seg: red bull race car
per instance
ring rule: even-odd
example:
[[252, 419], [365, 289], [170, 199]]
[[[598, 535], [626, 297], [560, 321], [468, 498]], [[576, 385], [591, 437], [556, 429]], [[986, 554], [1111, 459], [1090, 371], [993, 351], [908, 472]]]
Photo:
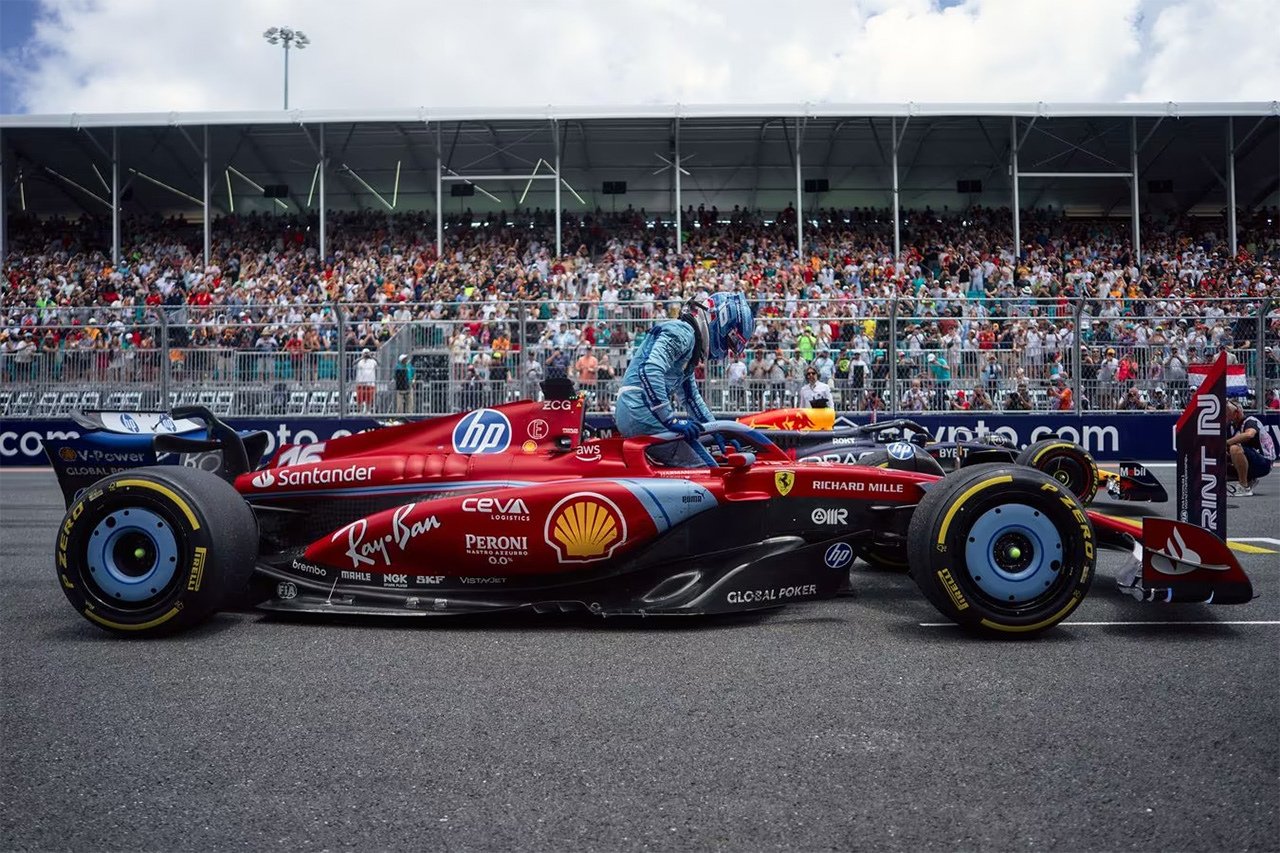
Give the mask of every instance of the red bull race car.
[[[969, 440], [935, 441], [928, 428], [908, 419], [901, 418], [860, 425], [839, 423], [832, 409], [814, 408], [795, 408], [764, 411], [737, 419], [757, 429], [767, 430], [771, 439], [799, 461], [825, 461], [849, 464], [867, 464], [940, 473], [954, 471], [971, 465], [995, 462], [1032, 466], [1059, 480], [1088, 506], [1099, 496], [1121, 501], [1168, 502], [1168, 493], [1152, 472], [1138, 461], [1121, 459], [1117, 471], [1102, 470], [1085, 447], [1060, 438], [1047, 438], [1020, 448], [1000, 432], [990, 432]], [[891, 446], [903, 440], [921, 447], [923, 452], [910, 452]]]
[[[741, 449], [720, 453], [707, 435], [698, 446], [710, 461], [696, 468], [666, 468], [654, 462], [650, 450], [678, 436], [584, 439], [584, 401], [551, 397], [384, 428], [314, 444], [284, 446], [263, 461], [253, 457], [264, 445], [197, 407], [173, 411], [166, 435], [131, 431], [128, 441], [148, 441], [154, 454], [199, 460], [199, 467], [141, 464], [66, 490], [68, 506], [53, 549], [57, 581], [77, 613], [105, 630], [134, 636], [181, 631], [249, 595], [259, 609], [281, 613], [418, 617], [521, 611], [578, 611], [606, 616], [687, 616], [758, 611], [835, 595], [849, 583], [852, 562], [879, 552], [904, 555], [920, 592], [946, 617], [979, 634], [1025, 636], [1048, 630], [1074, 612], [1094, 584], [1098, 549], [1114, 547], [1135, 556], [1117, 584], [1139, 600], [1233, 603], [1252, 599], [1251, 583], [1219, 535], [1187, 521], [1147, 519], [1142, 526], [1089, 511], [1061, 482], [1031, 467], [1003, 463], [975, 464], [947, 474], [795, 460], [763, 431], [729, 420], [709, 428]], [[121, 433], [102, 422], [73, 441], [46, 447], [51, 458], [91, 459], [104, 446], [122, 456]]]

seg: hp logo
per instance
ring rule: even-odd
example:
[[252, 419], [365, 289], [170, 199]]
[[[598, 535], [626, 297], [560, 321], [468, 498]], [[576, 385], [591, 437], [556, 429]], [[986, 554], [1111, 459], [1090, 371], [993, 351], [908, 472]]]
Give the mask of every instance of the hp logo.
[[913, 445], [907, 442], [895, 442], [887, 445], [887, 451], [890, 457], [899, 460], [908, 460], [914, 458], [914, 449]]
[[853, 551], [850, 545], [843, 542], [839, 542], [830, 546], [825, 552], [824, 559], [826, 566], [832, 569], [839, 569], [843, 568], [851, 563], [853, 558]]
[[456, 453], [467, 454], [501, 453], [507, 449], [511, 441], [512, 431], [508, 418], [501, 412], [491, 409], [479, 409], [464, 416], [457, 424], [452, 434], [453, 449]]

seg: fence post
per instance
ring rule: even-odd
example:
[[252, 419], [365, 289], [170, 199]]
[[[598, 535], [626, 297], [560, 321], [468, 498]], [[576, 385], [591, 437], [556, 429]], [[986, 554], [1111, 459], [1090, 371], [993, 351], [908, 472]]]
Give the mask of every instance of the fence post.
[[160, 381], [160, 392], [161, 396], [159, 408], [163, 411], [167, 411], [171, 408], [170, 404], [171, 376], [171, 342], [166, 308], [162, 305], [156, 313], [160, 326], [159, 355], [162, 361], [159, 367]]
[[1083, 405], [1084, 381], [1082, 375], [1082, 351], [1083, 347], [1082, 328], [1084, 301], [1083, 295], [1075, 307], [1073, 323], [1074, 327], [1071, 371], [1076, 390], [1073, 396], [1073, 413], [1078, 416], [1082, 415]]
[[349, 403], [348, 398], [347, 366], [345, 334], [346, 322], [345, 313], [340, 303], [336, 299], [332, 304], [338, 333], [337, 372], [339, 396], [339, 418], [344, 420], [347, 416]]
[[898, 413], [897, 380], [897, 321], [898, 301], [899, 297], [895, 294], [890, 299], [888, 355], [889, 371], [887, 392], [890, 398], [887, 404], [889, 414], [895, 417]]
[[[513, 367], [513, 374], [521, 388], [525, 387], [526, 377], [526, 365], [530, 355], [527, 349], [526, 332], [527, 300], [518, 300], [517, 305], [517, 341], [520, 355], [516, 358], [516, 363]], [[534, 394], [530, 394], [531, 399]]]
[[1256, 413], [1260, 415], [1265, 413], [1266, 371], [1267, 367], [1265, 357], [1266, 318], [1270, 311], [1273, 299], [1267, 296], [1259, 307], [1256, 320], [1257, 324], [1257, 332], [1255, 346], [1256, 380], [1255, 399]]

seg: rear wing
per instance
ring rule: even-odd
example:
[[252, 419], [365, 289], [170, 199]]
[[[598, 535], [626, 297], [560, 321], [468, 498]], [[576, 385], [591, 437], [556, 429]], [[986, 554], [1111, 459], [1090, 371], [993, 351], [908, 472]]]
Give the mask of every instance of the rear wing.
[[44, 440], [43, 448], [56, 477], [66, 505], [70, 507], [82, 492], [101, 479], [131, 469], [161, 464], [200, 468], [227, 479], [258, 466], [269, 445], [270, 437], [263, 431], [235, 431], [201, 407], [188, 407], [166, 412], [74, 412], [71, 417], [80, 429], [62, 438]]

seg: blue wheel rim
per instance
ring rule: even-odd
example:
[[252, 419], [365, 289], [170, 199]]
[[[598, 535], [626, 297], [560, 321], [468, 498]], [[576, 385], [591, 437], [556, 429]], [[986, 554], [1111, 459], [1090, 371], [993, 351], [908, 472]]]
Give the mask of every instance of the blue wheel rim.
[[136, 603], [145, 601], [161, 593], [172, 581], [178, 569], [179, 546], [173, 528], [165, 518], [149, 510], [137, 506], [114, 511], [100, 520], [89, 535], [86, 550], [88, 577], [108, 600]]
[[1064, 543], [1053, 522], [1045, 513], [1025, 504], [1013, 503], [991, 508], [978, 517], [969, 529], [965, 551], [967, 571], [976, 586], [993, 601], [1005, 606], [1021, 606], [1036, 600], [1048, 592], [1063, 575]]

